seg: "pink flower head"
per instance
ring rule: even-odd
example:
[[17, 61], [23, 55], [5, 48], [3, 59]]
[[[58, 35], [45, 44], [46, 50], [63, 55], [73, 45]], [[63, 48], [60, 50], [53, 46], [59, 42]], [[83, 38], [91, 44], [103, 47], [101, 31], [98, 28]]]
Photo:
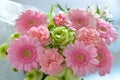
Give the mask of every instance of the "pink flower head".
[[46, 27], [42, 26], [38, 26], [40, 27], [33, 27], [28, 31], [28, 35], [35, 37], [37, 37], [40, 41], [42, 45], [45, 45], [49, 40], [49, 31]]
[[[82, 27], [87, 27], [88, 28], [97, 26], [96, 25], [96, 21], [93, 15], [90, 15], [92, 14], [87, 11], [78, 9], [74, 9], [70, 10], [70, 11], [67, 16], [68, 16], [68, 19], [69, 17], [68, 24], [66, 21], [66, 25], [69, 27], [75, 28], [77, 30], [81, 28]], [[71, 27], [70, 25], [70, 22], [72, 22], [71, 23]], [[69, 20], [71, 21], [69, 22]]]
[[27, 32], [30, 28], [34, 26], [35, 27], [42, 26], [46, 26], [48, 24], [47, 19], [48, 19], [47, 14], [40, 12], [30, 10], [26, 10], [26, 11], [22, 13], [16, 21], [15, 26], [17, 30], [20, 34], [27, 34]]
[[92, 44], [96, 45], [100, 43], [101, 41], [101, 39], [99, 35], [98, 31], [95, 31], [97, 30], [92, 28], [88, 29], [86, 28], [82, 28], [77, 31], [76, 32], [76, 36], [78, 41], [82, 41], [86, 44]]
[[118, 33], [116, 31], [112, 26], [112, 25], [108, 23], [103, 20], [98, 20], [97, 22], [97, 26], [96, 24], [98, 32], [100, 33], [100, 36], [105, 43], [110, 44], [115, 41], [118, 37]]
[[35, 38], [28, 36], [22, 35], [24, 36], [22, 36], [18, 39], [16, 39], [12, 42], [11, 43], [9, 47], [7, 53], [8, 51], [8, 53], [7, 57], [9, 61], [12, 65], [13, 67], [19, 70], [29, 71], [33, 69], [38, 68], [39, 66], [38, 61], [37, 63], [38, 55], [44, 54], [43, 53], [43, 48], [42, 48], [40, 43], [38, 39], [36, 38]]
[[54, 75], [62, 70], [62, 65], [61, 64], [64, 60], [63, 56], [60, 55], [57, 51], [57, 49], [47, 49], [49, 50], [45, 50], [45, 54], [41, 55], [39, 58], [39, 62], [41, 66], [41, 71], [43, 71], [45, 73], [50, 75]]
[[60, 26], [64, 26], [65, 24], [65, 14], [60, 13], [56, 15], [53, 20], [54, 20], [55, 25]]
[[98, 63], [97, 59], [95, 59], [97, 55], [96, 51], [98, 50], [92, 45], [86, 45], [82, 42], [76, 41], [75, 44], [72, 44], [67, 47], [64, 51], [63, 54], [64, 54], [67, 67], [71, 67], [73, 71], [73, 73], [77, 76], [84, 76], [91, 73], [95, 73], [96, 71], [96, 66]]
[[97, 48], [97, 52], [98, 54], [97, 59], [99, 62], [98, 66], [97, 64], [98, 71], [100, 76], [103, 76], [108, 73], [109, 75], [112, 65], [113, 61], [113, 57], [110, 51], [105, 44], [103, 44], [96, 47]]

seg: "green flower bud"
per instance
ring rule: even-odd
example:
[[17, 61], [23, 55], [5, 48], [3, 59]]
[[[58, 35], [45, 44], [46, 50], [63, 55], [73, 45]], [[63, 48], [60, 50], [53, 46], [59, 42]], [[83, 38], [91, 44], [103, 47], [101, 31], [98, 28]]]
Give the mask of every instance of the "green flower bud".
[[7, 54], [7, 50], [9, 46], [8, 43], [2, 43], [4, 44], [0, 45], [0, 58], [4, 59], [5, 58]]
[[20, 34], [16, 33], [15, 33], [11, 35], [10, 38], [11, 41], [15, 39], [15, 38], [19, 38], [20, 36]]
[[62, 48], [66, 46], [71, 43], [74, 43], [75, 39], [75, 32], [72, 30], [70, 30], [63, 26], [59, 26], [61, 27], [55, 27], [50, 31], [51, 35], [50, 35], [52, 43], [53, 46], [58, 48]]
[[13, 68], [14, 73], [15, 72], [17, 72], [19, 71], [15, 68]]

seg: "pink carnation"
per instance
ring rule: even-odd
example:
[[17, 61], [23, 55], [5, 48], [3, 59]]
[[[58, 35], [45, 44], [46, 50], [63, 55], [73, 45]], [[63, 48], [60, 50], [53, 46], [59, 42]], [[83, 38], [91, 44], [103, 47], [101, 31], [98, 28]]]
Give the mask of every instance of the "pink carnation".
[[113, 57], [110, 51], [107, 47], [107, 46], [103, 44], [96, 47], [97, 48], [97, 52], [98, 54], [97, 59], [99, 62], [98, 66], [97, 64], [98, 71], [100, 76], [103, 76], [108, 73], [109, 75], [112, 65], [113, 61]]
[[[94, 27], [96, 26], [96, 21], [93, 15], [91, 15], [91, 13], [88, 12], [88, 11], [85, 11], [85, 10], [80, 10], [80, 9], [72, 9], [72, 10], [71, 9], [67, 16], [69, 18], [69, 20], [67, 20], [68, 21], [68, 23], [66, 22], [66, 26], [71, 27], [77, 30], [83, 27], [87, 27], [87, 28]], [[69, 21], [71, 21], [69, 22]], [[70, 23], [71, 22], [71, 23]]]
[[18, 32], [18, 33], [22, 34], [26, 34], [29, 29], [34, 26], [35, 27], [42, 26], [46, 26], [48, 24], [47, 19], [48, 19], [47, 14], [40, 12], [30, 10], [26, 10], [26, 11], [22, 13], [16, 21], [15, 26]]
[[92, 45], [86, 45], [82, 42], [80, 42], [76, 41], [75, 44], [72, 44], [67, 47], [64, 51], [63, 54], [64, 54], [67, 67], [71, 67], [73, 71], [73, 73], [77, 76], [84, 76], [91, 73], [95, 73], [96, 71], [96, 66], [98, 63], [97, 59], [95, 59], [97, 55], [96, 51], [98, 50]]
[[45, 50], [45, 54], [41, 55], [39, 58], [39, 62], [41, 66], [41, 71], [42, 71], [47, 74], [52, 75], [54, 75], [62, 70], [62, 65], [61, 65], [64, 60], [63, 56], [60, 55], [57, 51], [57, 49], [47, 49], [49, 50]]
[[37, 27], [33, 27], [28, 31], [28, 35], [35, 37], [37, 37], [40, 41], [42, 45], [45, 45], [49, 40], [49, 32], [47, 28], [43, 26], [39, 26], [37, 29]]
[[33, 69], [38, 68], [39, 66], [38, 61], [37, 63], [38, 55], [44, 54], [43, 53], [43, 48], [41, 46], [41, 44], [40, 44], [38, 39], [36, 38], [31, 38], [33, 37], [22, 35], [24, 36], [22, 36], [18, 39], [16, 39], [12, 42], [11, 43], [9, 47], [7, 53], [8, 51], [8, 53], [7, 57], [9, 62], [11, 63], [13, 67], [19, 70], [29, 71]]
[[116, 31], [112, 26], [112, 25], [108, 23], [103, 20], [98, 20], [97, 22], [97, 26], [96, 24], [98, 32], [100, 33], [100, 36], [105, 43], [110, 44], [115, 41], [118, 37], [118, 33]]
[[65, 14], [60, 13], [56, 15], [53, 20], [54, 20], [55, 25], [60, 26], [64, 26], [65, 22]]
[[78, 41], [82, 41], [86, 44], [93, 44], [98, 45], [101, 41], [100, 35], [99, 35], [98, 31], [95, 30], [97, 29], [91, 29], [93, 28], [88, 29], [86, 28], [82, 28], [76, 31], [76, 37]]

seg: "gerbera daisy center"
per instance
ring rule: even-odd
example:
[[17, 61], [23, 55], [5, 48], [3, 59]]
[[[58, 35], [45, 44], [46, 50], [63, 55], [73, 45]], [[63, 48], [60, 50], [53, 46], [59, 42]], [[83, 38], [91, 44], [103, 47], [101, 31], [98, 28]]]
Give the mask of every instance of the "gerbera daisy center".
[[103, 58], [101, 53], [98, 53], [98, 54], [97, 58], [100, 62], [102, 59]]
[[29, 50], [25, 50], [23, 53], [23, 56], [27, 58], [31, 56], [31, 52]]
[[106, 28], [102, 26], [100, 27], [100, 31], [105, 32], [106, 32]]
[[76, 56], [76, 60], [79, 62], [83, 62], [85, 60], [85, 56], [83, 54], [79, 54]]
[[81, 26], [85, 26], [88, 25], [88, 20], [84, 18], [82, 18], [78, 20], [77, 23], [81, 25]]
[[30, 26], [35, 26], [36, 22], [34, 20], [30, 20], [28, 23], [29, 26], [32, 27]]

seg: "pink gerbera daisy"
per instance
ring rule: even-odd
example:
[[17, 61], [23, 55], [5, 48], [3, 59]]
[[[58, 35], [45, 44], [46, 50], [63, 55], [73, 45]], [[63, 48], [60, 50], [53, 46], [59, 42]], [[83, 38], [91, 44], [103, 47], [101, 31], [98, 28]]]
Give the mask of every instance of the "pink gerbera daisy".
[[96, 51], [98, 50], [92, 45], [86, 45], [82, 42], [80, 42], [76, 41], [75, 43], [70, 45], [64, 50], [63, 54], [64, 54], [67, 67], [71, 67], [73, 71], [73, 73], [77, 76], [84, 76], [91, 73], [95, 73], [96, 71], [96, 66], [98, 63], [97, 59], [95, 59], [97, 55]]
[[58, 53], [57, 50], [58, 49], [47, 49], [49, 50], [45, 50], [45, 54], [41, 55], [39, 58], [39, 62], [41, 66], [41, 71], [42, 71], [47, 74], [52, 75], [54, 75], [62, 70], [62, 65], [61, 65], [64, 60], [63, 56]]
[[48, 43], [49, 39], [49, 32], [48, 28], [47, 28], [43, 26], [38, 26], [40, 27], [35, 28], [37, 27], [33, 27], [28, 31], [28, 35], [35, 37], [37, 37], [40, 41], [42, 45], [46, 45], [44, 44]]
[[97, 64], [98, 71], [100, 76], [103, 76], [108, 73], [109, 75], [112, 65], [113, 61], [113, 57], [110, 51], [105, 44], [103, 44], [96, 47], [97, 48], [97, 52], [98, 54], [97, 59], [99, 62], [98, 66]]
[[76, 37], [78, 41], [82, 41], [86, 44], [91, 44], [98, 45], [101, 41], [101, 39], [98, 31], [95, 30], [97, 29], [91, 29], [93, 28], [88, 29], [86, 28], [82, 28], [76, 31]]
[[43, 48], [42, 48], [40, 43], [38, 39], [36, 38], [31, 38], [33, 37], [22, 35], [24, 36], [22, 36], [18, 39], [16, 39], [12, 42], [11, 43], [9, 47], [7, 53], [8, 51], [8, 53], [7, 57], [9, 61], [12, 65], [13, 67], [19, 70], [29, 71], [35, 68], [38, 68], [39, 66], [38, 61], [37, 63], [38, 55], [44, 54], [43, 53]]
[[[74, 28], [77, 30], [81, 28], [81, 27], [85, 27], [90, 28], [91, 27], [95, 27], [96, 23], [96, 21], [93, 15], [90, 15], [92, 14], [87, 11], [78, 9], [73, 9], [71, 10], [70, 11], [67, 16], [69, 20], [66, 22], [66, 26]], [[71, 21], [71, 26], [70, 24]], [[69, 21], [70, 21], [70, 22], [69, 23]], [[68, 23], [67, 24], [67, 22], [68, 22]]]
[[115, 41], [118, 37], [118, 33], [116, 31], [112, 26], [112, 25], [108, 23], [103, 20], [101, 20], [101, 19], [97, 21], [97, 26], [96, 24], [98, 32], [100, 33], [100, 36], [105, 43], [110, 44]]
[[30, 10], [26, 10], [26, 11], [22, 13], [18, 19], [16, 21], [15, 26], [17, 30], [20, 34], [26, 34], [29, 29], [34, 26], [35, 27], [42, 26], [46, 26], [48, 24], [47, 19], [48, 19], [47, 14], [40, 12]]

